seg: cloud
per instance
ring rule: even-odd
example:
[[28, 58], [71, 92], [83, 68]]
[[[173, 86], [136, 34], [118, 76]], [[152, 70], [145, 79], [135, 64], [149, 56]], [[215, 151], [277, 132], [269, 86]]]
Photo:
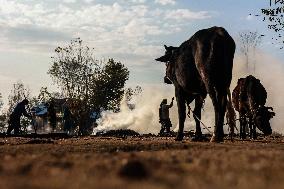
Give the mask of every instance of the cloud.
[[[152, 54], [155, 49], [157, 53], [158, 45], [156, 38], [165, 37], [182, 31], [181, 24], [189, 20], [202, 19], [206, 19], [210, 18], [210, 14], [206, 11], [196, 12], [185, 9], [173, 9], [175, 8], [166, 9], [154, 8], [150, 2], [145, 0], [121, 1], [104, 4], [91, 0], [84, 0], [84, 3], [74, 0], [57, 1], [57, 0], [48, 2], [43, 0], [33, 1], [0, 0], [0, 28], [4, 31], [0, 35], [1, 40], [7, 44], [10, 42], [10, 49], [18, 50], [18, 47], [24, 44], [32, 50], [36, 48], [40, 51], [47, 51], [46, 47], [54, 45], [54, 43], [61, 43], [68, 42], [71, 38], [80, 37], [84, 40], [90, 42], [91, 47], [93, 44], [97, 50], [98, 54], [124, 54], [127, 52], [131, 52], [138, 56], [150, 56], [144, 52]], [[172, 4], [176, 1], [158, 1], [155, 3], [168, 4]], [[1, 44], [0, 49], [7, 48]]]
[[155, 0], [155, 4], [156, 3], [163, 5], [168, 5], [168, 4], [172, 5], [176, 4], [176, 1], [174, 0]]
[[176, 10], [172, 10], [167, 12], [166, 17], [168, 19], [172, 19], [180, 21], [187, 20], [191, 20], [208, 19], [212, 17], [208, 11], [201, 11], [195, 12], [188, 9], [178, 9]]
[[76, 3], [77, 0], [63, 0], [64, 3]]
[[131, 0], [132, 3], [144, 3], [148, 0]]
[[94, 3], [96, 1], [94, 0], [83, 0], [87, 3]]

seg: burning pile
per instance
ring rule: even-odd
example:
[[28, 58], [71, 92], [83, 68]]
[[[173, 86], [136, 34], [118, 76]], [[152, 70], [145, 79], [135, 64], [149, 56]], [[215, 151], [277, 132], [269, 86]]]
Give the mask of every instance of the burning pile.
[[132, 130], [128, 129], [121, 129], [117, 130], [114, 130], [104, 131], [96, 133], [96, 136], [114, 137], [120, 137], [124, 138], [128, 136], [132, 136], [132, 137], [136, 136], [140, 136], [140, 134]]

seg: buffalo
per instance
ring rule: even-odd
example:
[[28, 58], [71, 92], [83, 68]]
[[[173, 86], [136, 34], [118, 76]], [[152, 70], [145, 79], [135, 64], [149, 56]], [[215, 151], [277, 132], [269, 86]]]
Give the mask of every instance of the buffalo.
[[263, 135], [268, 135], [272, 134], [272, 130], [269, 121], [276, 114], [268, 110], [274, 110], [270, 107], [265, 107], [267, 97], [267, 93], [264, 87], [260, 82], [260, 80], [251, 75], [250, 75], [245, 78], [240, 78], [236, 86], [233, 91], [232, 98], [233, 104], [235, 108], [239, 113], [240, 127], [240, 138], [245, 140], [246, 136], [246, 129], [248, 126], [250, 133], [249, 131], [250, 138], [255, 139], [257, 138], [256, 131], [256, 127], [265, 134]]
[[[225, 114], [227, 105], [231, 105], [231, 102], [227, 103], [227, 95], [230, 100], [230, 91], [229, 89], [232, 77], [233, 60], [235, 51], [235, 43], [233, 39], [223, 27], [211, 27], [213, 28], [203, 29], [197, 32], [188, 40], [182, 43], [179, 47], [165, 46], [166, 51], [164, 56], [156, 59], [158, 61], [166, 63], [166, 75], [163, 82], [175, 85], [175, 94], [178, 108], [179, 122], [179, 128], [176, 140], [180, 142], [183, 138], [184, 123], [186, 116], [186, 104], [189, 105], [194, 99], [195, 101], [194, 116], [196, 124], [195, 139], [197, 140], [202, 139], [202, 134], [200, 126], [201, 111], [204, 100], [208, 93], [213, 103], [215, 114], [215, 120], [214, 133], [211, 139], [211, 142], [219, 142], [223, 141], [224, 134], [223, 127]], [[234, 118], [234, 115], [229, 116]]]

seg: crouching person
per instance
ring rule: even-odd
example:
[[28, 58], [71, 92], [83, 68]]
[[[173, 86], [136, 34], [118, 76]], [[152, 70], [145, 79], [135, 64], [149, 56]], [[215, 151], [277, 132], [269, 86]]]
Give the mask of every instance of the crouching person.
[[24, 100], [18, 103], [11, 114], [9, 118], [8, 125], [9, 123], [8, 127], [7, 134], [11, 134], [11, 131], [14, 130], [14, 134], [16, 135], [19, 134], [20, 128], [21, 128], [20, 121], [21, 116], [24, 115], [26, 117], [31, 119], [32, 117], [28, 112], [27, 114], [26, 107], [29, 103], [30, 102], [26, 99], [24, 99]]
[[162, 135], [165, 133], [169, 134], [170, 133], [170, 129], [172, 126], [169, 116], [169, 110], [173, 105], [173, 103], [174, 97], [173, 97], [171, 102], [168, 106], [167, 103], [167, 99], [163, 99], [160, 105], [159, 112], [159, 117], [160, 121], [159, 121], [161, 124], [161, 129], [159, 134]]

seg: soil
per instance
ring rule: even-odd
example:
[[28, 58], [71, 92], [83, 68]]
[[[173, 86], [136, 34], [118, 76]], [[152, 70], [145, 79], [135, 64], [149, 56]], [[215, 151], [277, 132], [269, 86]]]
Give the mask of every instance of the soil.
[[188, 137], [182, 142], [176, 142], [173, 137], [155, 137], [150, 135], [148, 136], [108, 137], [89, 137], [57, 139], [41, 138], [30, 138], [14, 137], [0, 138], [0, 188], [26, 188], [33, 189], [80, 188], [84, 189], [91, 188], [107, 189], [112, 188], [134, 189], [195, 188], [201, 189], [206, 188], [214, 189], [231, 188], [248, 188], [252, 189], [283, 188], [284, 184], [284, 138], [266, 138], [253, 141], [227, 140], [223, 143], [216, 144], [207, 142], [191, 142]]

